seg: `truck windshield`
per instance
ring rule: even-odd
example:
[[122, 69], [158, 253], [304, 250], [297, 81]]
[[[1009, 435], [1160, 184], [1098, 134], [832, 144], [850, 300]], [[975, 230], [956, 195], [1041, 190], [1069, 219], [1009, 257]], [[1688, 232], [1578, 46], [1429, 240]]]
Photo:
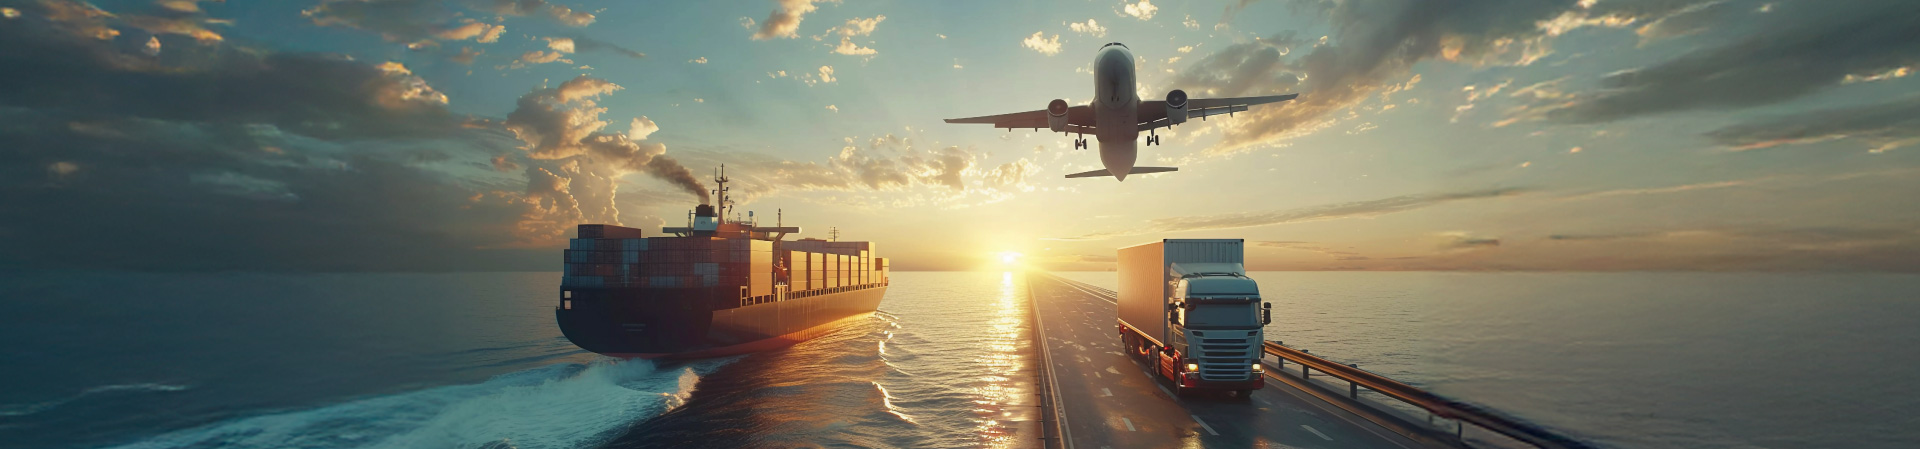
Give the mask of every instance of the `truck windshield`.
[[1221, 304], [1197, 305], [1185, 311], [1183, 326], [1190, 328], [1203, 329], [1209, 328], [1220, 329], [1245, 329], [1259, 327], [1257, 310], [1250, 304]]

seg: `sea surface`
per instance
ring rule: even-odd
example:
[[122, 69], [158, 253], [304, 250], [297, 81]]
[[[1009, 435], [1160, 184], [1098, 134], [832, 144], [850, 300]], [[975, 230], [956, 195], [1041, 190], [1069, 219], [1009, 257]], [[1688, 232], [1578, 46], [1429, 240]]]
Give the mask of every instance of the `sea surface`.
[[[1002, 272], [898, 273], [879, 314], [834, 334], [768, 353], [683, 363], [611, 360], [580, 351], [561, 337], [551, 317], [558, 273], [382, 274], [258, 274], [0, 273], [0, 448], [197, 448], [978, 447], [1006, 445], [1019, 374], [1032, 363], [1024, 276]], [[1859, 274], [1254, 273], [1276, 311], [1267, 337], [1464, 400], [1481, 403], [1615, 448], [1920, 448], [1920, 294], [1920, 276]], [[1061, 274], [1112, 288], [1111, 272]]]

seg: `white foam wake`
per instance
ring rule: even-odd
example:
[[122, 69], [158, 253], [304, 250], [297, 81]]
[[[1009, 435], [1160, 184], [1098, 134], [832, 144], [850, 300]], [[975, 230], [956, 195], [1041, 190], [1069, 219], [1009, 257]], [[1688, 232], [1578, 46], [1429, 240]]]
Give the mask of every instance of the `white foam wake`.
[[71, 396], [55, 400], [29, 404], [14, 404], [0, 405], [0, 417], [13, 417], [30, 415], [54, 409], [69, 403], [99, 394], [118, 392], [173, 392], [187, 390], [188, 386], [151, 383], [141, 383], [139, 384], [122, 384], [93, 387]]
[[585, 365], [559, 364], [502, 375], [478, 384], [439, 387], [394, 395], [375, 397], [313, 409], [243, 418], [165, 434], [123, 448], [184, 448], [207, 447], [240, 448], [359, 448], [476, 447], [537, 449], [592, 447], [619, 436], [632, 424], [683, 405], [701, 375], [732, 360], [728, 359], [701, 362], [670, 370], [656, 370], [650, 361], [605, 359]]

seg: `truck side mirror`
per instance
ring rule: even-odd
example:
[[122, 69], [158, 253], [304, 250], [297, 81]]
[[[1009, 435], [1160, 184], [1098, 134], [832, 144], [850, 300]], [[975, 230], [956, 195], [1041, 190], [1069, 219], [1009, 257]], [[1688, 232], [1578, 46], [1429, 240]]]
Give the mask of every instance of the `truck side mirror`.
[[1265, 325], [1271, 324], [1272, 307], [1271, 303], [1263, 303], [1262, 308], [1262, 324]]

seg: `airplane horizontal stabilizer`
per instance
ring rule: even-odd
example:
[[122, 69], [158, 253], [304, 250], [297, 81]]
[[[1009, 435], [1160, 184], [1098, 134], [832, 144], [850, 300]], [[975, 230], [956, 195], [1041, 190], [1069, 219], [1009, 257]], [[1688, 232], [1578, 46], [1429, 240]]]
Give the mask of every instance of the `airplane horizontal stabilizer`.
[[1145, 174], [1152, 173], [1173, 172], [1178, 170], [1178, 167], [1133, 167], [1130, 174]]
[[1099, 177], [1109, 176], [1111, 175], [1109, 171], [1105, 169], [1103, 169], [1080, 173], [1065, 175], [1066, 178], [1076, 178]]

